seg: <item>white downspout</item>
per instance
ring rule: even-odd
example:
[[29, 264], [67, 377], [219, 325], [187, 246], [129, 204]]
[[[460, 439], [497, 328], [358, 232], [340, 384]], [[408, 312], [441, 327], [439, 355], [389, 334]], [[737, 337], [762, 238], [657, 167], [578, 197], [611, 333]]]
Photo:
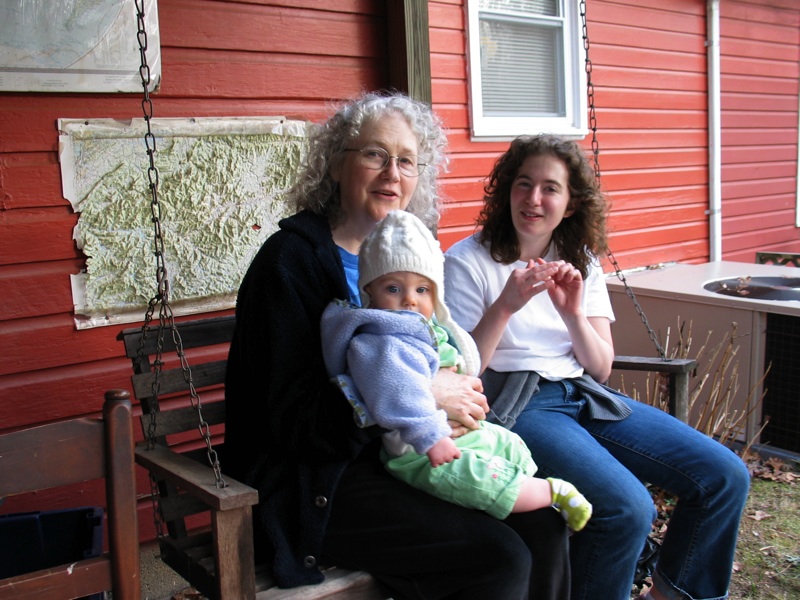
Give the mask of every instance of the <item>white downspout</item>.
[[709, 194], [709, 249], [711, 262], [720, 261], [722, 254], [721, 245], [722, 239], [721, 220], [721, 128], [720, 87], [720, 38], [719, 15], [719, 0], [707, 0], [707, 32], [708, 108]]

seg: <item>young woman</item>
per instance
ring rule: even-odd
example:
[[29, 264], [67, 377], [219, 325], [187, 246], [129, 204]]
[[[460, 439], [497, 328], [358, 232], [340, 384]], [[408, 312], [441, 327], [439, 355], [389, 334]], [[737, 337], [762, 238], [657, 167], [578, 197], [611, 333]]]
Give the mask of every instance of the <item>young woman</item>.
[[613, 315], [598, 257], [606, 250], [606, 203], [583, 151], [573, 142], [545, 135], [517, 138], [496, 163], [488, 181], [478, 233], [454, 245], [446, 254], [446, 297], [455, 320], [475, 337], [485, 369], [482, 378], [491, 409], [490, 419], [508, 426], [527, 442], [540, 468], [539, 476], [564, 478], [576, 485], [592, 504], [595, 512], [587, 527], [571, 538], [573, 600], [629, 600], [636, 564], [656, 513], [644, 481], [657, 485], [680, 498], [669, 523], [648, 598], [706, 600], [726, 598], [739, 524], [749, 487], [749, 475], [742, 461], [727, 448], [663, 412], [637, 402], [599, 384], [609, 377], [614, 354], [611, 327]]

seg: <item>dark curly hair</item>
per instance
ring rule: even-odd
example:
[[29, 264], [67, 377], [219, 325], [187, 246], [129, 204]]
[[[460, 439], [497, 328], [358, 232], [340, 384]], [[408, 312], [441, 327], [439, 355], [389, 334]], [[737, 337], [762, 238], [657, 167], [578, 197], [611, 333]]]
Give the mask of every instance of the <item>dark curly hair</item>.
[[564, 162], [569, 173], [568, 182], [570, 198], [568, 209], [574, 211], [570, 217], [562, 220], [553, 233], [551, 242], [562, 259], [571, 263], [579, 270], [584, 278], [588, 276], [588, 267], [594, 256], [601, 256], [607, 252], [606, 222], [608, 203], [584, 151], [574, 142], [551, 135], [521, 136], [512, 141], [509, 149], [498, 158], [484, 188], [484, 206], [478, 218], [477, 224], [481, 229], [478, 240], [488, 245], [492, 256], [498, 263], [509, 264], [520, 258], [519, 242], [511, 219], [510, 202], [511, 187], [523, 162], [530, 156], [549, 154]]

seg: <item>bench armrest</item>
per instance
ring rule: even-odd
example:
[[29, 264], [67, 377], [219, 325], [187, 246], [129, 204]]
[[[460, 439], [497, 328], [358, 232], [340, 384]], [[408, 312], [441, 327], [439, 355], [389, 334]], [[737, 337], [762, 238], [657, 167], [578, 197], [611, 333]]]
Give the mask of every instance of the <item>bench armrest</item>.
[[148, 449], [146, 443], [141, 443], [136, 446], [135, 455], [136, 463], [151, 472], [155, 473], [181, 488], [185, 492], [196, 498], [214, 510], [222, 511], [256, 505], [258, 501], [258, 494], [256, 490], [231, 478], [225, 477], [226, 487], [217, 489], [213, 472], [209, 465], [205, 465], [163, 446], [155, 445], [152, 449]]
[[615, 356], [612, 369], [640, 371], [652, 371], [666, 373], [689, 373], [697, 368], [697, 361], [693, 359], [685, 359], [673, 358], [665, 360], [657, 357], [619, 356]]

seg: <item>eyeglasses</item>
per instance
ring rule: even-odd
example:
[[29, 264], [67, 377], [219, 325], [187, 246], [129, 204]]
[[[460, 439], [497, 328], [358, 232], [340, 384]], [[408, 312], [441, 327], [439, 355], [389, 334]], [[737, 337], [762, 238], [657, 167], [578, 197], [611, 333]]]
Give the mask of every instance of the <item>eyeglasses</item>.
[[384, 149], [380, 147], [366, 147], [362, 149], [345, 149], [344, 152], [358, 152], [360, 155], [360, 162], [364, 167], [375, 170], [380, 170], [385, 168], [391, 158], [396, 159], [399, 171], [404, 175], [410, 177], [416, 177], [422, 174], [427, 164], [418, 162], [418, 157], [414, 155], [396, 156], [392, 156]]

